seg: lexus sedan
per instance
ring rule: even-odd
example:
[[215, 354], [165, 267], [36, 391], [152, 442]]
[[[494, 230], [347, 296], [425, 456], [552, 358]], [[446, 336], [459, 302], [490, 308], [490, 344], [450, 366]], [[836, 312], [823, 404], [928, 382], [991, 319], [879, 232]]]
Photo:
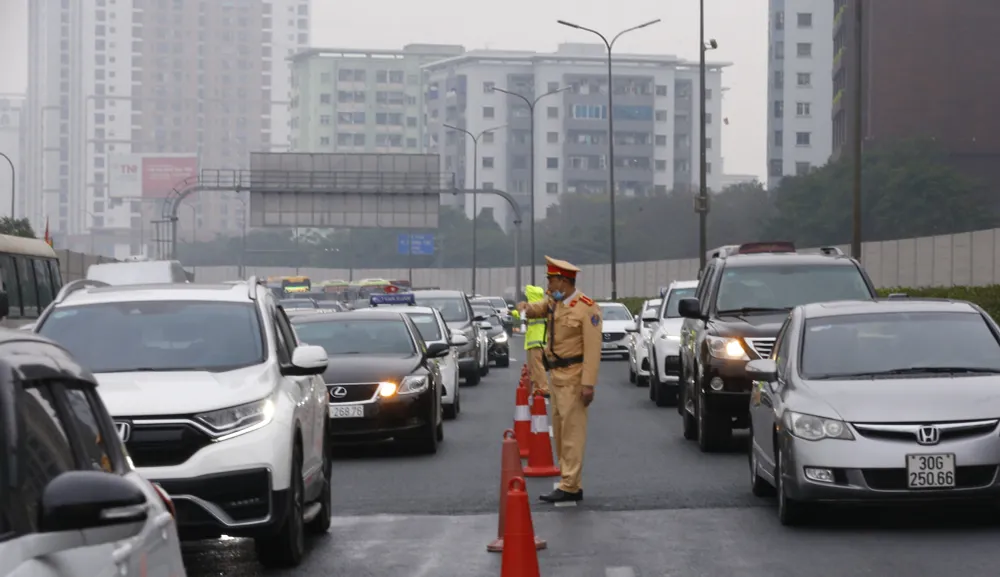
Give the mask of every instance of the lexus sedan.
[[962, 301], [904, 299], [880, 301], [849, 301], [802, 305], [794, 308], [779, 332], [771, 358], [750, 361], [746, 371], [753, 382], [750, 404], [751, 434], [749, 468], [752, 493], [759, 496], [777, 492], [779, 521], [789, 526], [807, 521], [818, 505], [831, 502], [864, 503], [952, 500], [995, 500], [1000, 494], [997, 472], [1000, 464], [1000, 327], [978, 306]]

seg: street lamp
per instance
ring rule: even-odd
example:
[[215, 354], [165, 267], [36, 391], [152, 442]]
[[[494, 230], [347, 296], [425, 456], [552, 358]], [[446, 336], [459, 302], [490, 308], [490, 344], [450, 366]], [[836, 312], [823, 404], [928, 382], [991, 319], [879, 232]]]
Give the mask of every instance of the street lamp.
[[6, 160], [10, 167], [11, 177], [11, 218], [12, 220], [16, 217], [15, 210], [15, 185], [16, 183], [15, 168], [13, 163], [9, 156], [2, 152], [0, 152], [0, 157], [2, 157]]
[[570, 90], [571, 86], [567, 86], [543, 94], [531, 100], [522, 95], [499, 88], [493, 87], [495, 91], [519, 98], [525, 102], [529, 109], [530, 119], [530, 183], [529, 187], [530, 201], [530, 248], [531, 284], [535, 286], [535, 189], [535, 116], [534, 109], [539, 100], [547, 96]]
[[700, 117], [700, 140], [699, 147], [700, 157], [699, 180], [699, 193], [696, 207], [699, 217], [699, 271], [704, 269], [707, 259], [707, 215], [709, 211], [709, 203], [707, 183], [707, 128], [706, 55], [707, 51], [718, 48], [717, 40], [711, 39], [706, 45], [705, 38], [704, 0], [700, 0], [700, 66], [699, 70], [700, 80], [700, 95], [699, 99]]
[[[462, 128], [448, 124], [443, 124], [443, 127], [463, 133], [472, 139], [474, 144], [473, 175], [473, 190], [478, 191], [478, 143], [480, 138], [485, 134], [503, 128], [504, 125], [486, 129], [476, 134]], [[472, 224], [473, 228], [472, 251], [472, 293], [475, 294], [476, 288], [476, 269], [477, 247], [477, 229], [478, 207], [478, 199], [477, 194], [473, 193], [473, 215]]]
[[659, 18], [627, 29], [620, 32], [609, 41], [604, 35], [595, 30], [562, 20], [557, 20], [557, 23], [569, 27], [589, 32], [598, 36], [607, 46], [608, 92], [607, 118], [608, 122], [608, 149], [610, 216], [611, 231], [610, 236], [612, 300], [617, 298], [617, 276], [615, 204], [614, 153], [613, 107], [612, 49], [616, 41], [626, 33], [647, 27], [660, 22]]

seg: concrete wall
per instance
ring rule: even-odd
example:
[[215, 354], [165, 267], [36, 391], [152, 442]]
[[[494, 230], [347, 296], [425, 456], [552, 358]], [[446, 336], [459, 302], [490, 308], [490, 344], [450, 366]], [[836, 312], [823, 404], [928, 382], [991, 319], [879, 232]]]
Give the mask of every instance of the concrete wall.
[[61, 276], [63, 283], [78, 279], [85, 278], [87, 269], [90, 265], [105, 262], [113, 262], [114, 259], [71, 251], [63, 249], [55, 250], [58, 256]]
[[[1000, 284], [1000, 228], [969, 233], [880, 242], [864, 243], [862, 261], [877, 286], [884, 287], [910, 287]], [[619, 297], [656, 295], [658, 288], [674, 280], [686, 280], [696, 278], [698, 259], [624, 263], [616, 265]], [[305, 275], [316, 281], [338, 279], [384, 278], [389, 279], [408, 279], [408, 269], [356, 269], [352, 272], [345, 269], [332, 269], [276, 267], [247, 267], [246, 275]], [[471, 269], [413, 269], [413, 285], [471, 290]], [[610, 265], [584, 265], [578, 286], [587, 294], [595, 298], [609, 298], [611, 293]], [[514, 267], [478, 269], [476, 289], [478, 293], [500, 295], [514, 287]], [[225, 267], [193, 267], [196, 282], [213, 282], [239, 279], [237, 266]], [[530, 267], [522, 267], [522, 283], [530, 282]], [[536, 282], [544, 283], [544, 267], [537, 267]], [[850, 246], [840, 245], [847, 254]]]

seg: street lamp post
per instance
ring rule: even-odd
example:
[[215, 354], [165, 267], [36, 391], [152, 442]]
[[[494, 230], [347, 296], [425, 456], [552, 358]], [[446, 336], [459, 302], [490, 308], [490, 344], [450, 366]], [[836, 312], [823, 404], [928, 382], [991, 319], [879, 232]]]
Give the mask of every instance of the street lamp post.
[[531, 268], [530, 276], [532, 285], [535, 285], [536, 276], [535, 269], [535, 149], [535, 105], [544, 97], [566, 91], [571, 87], [567, 86], [543, 94], [530, 101], [526, 96], [502, 89], [494, 87], [493, 90], [524, 100], [529, 109], [530, 119], [530, 183], [529, 187], [530, 201], [530, 256], [529, 260]]
[[[467, 130], [459, 127], [448, 124], [443, 124], [443, 127], [463, 133], [472, 139], [474, 147], [473, 172], [473, 190], [478, 190], [478, 143], [480, 138], [485, 134], [504, 127], [501, 126], [485, 129], [477, 134], [474, 134]], [[477, 249], [477, 230], [478, 208], [478, 200], [477, 195], [473, 194], [473, 215], [472, 224], [473, 228], [472, 249], [472, 293], [475, 294], [476, 290], [476, 271]]]
[[862, 89], [863, 42], [862, 31], [863, 9], [862, 0], [855, 0], [855, 40], [854, 103], [853, 125], [854, 123], [853, 156], [854, 163], [853, 167], [852, 206], [853, 204], [852, 227], [851, 256], [859, 261], [862, 257], [862, 215], [861, 211], [862, 197], [861, 187], [862, 181], [862, 106], [863, 102]]
[[610, 236], [612, 300], [617, 298], [616, 218], [615, 209], [614, 146], [613, 117], [613, 97], [612, 50], [615, 43], [620, 37], [629, 32], [644, 28], [660, 22], [660, 19], [655, 19], [619, 32], [609, 42], [603, 34], [595, 30], [562, 20], [556, 20], [559, 24], [569, 27], [589, 32], [596, 35], [605, 43], [607, 50], [608, 94], [607, 116], [608, 122], [608, 134], [609, 138], [608, 149], [610, 216], [611, 231]]
[[11, 177], [11, 219], [16, 218], [15, 207], [15, 194], [16, 177], [15, 168], [13, 163], [9, 156], [2, 152], [0, 152], [0, 157], [2, 157], [6, 160], [10, 167]]
[[699, 25], [700, 37], [700, 66], [699, 70], [700, 82], [700, 89], [699, 106], [700, 110], [699, 175], [699, 193], [696, 207], [699, 217], [699, 271], [704, 269], [707, 259], [707, 217], [709, 210], [709, 203], [707, 181], [707, 126], [706, 55], [707, 51], [718, 47], [716, 40], [712, 39], [706, 45], [705, 38], [704, 0], [700, 0], [700, 20]]

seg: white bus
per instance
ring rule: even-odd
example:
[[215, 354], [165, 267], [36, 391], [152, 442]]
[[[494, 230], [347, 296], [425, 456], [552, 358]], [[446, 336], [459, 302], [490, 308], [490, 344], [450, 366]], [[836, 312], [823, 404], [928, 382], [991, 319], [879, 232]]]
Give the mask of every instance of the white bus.
[[10, 307], [9, 314], [0, 323], [3, 327], [14, 328], [37, 320], [39, 313], [49, 305], [62, 286], [62, 281], [56, 252], [43, 240], [4, 235], [0, 235], [0, 277], [3, 289], [7, 294]]

